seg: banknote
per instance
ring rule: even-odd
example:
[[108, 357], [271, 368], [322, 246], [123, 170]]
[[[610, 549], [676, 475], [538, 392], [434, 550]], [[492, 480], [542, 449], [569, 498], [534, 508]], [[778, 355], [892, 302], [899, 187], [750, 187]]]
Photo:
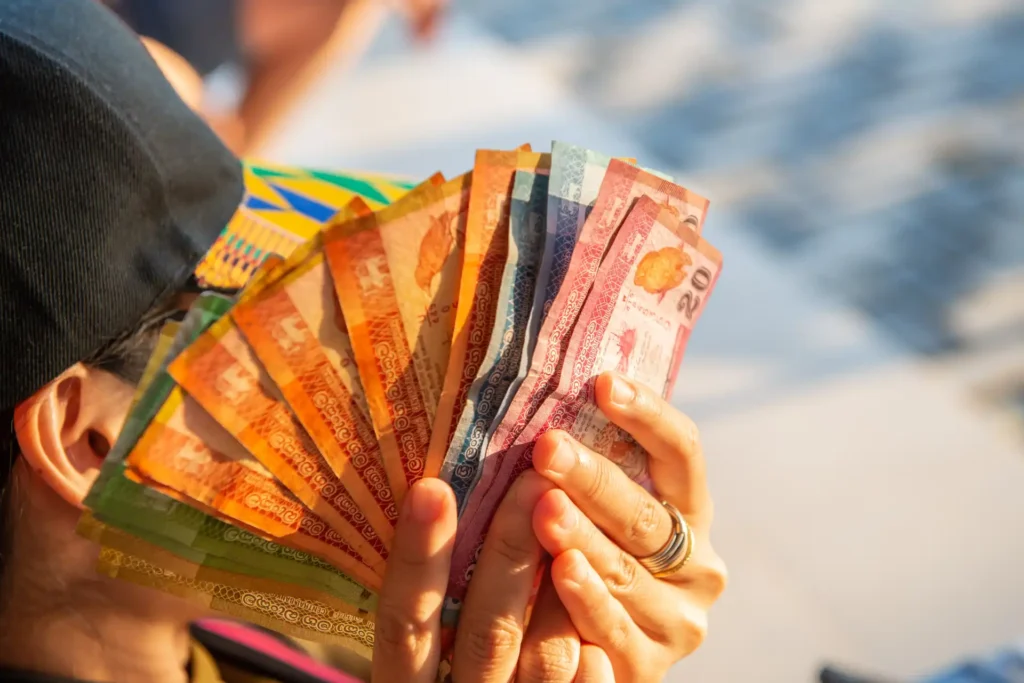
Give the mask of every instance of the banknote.
[[[247, 281], [236, 276], [228, 279], [244, 283], [247, 291], [259, 286], [265, 281], [272, 281], [298, 264], [304, 261], [311, 251], [318, 247], [321, 231], [314, 234], [312, 238], [300, 243], [296, 243], [293, 235], [287, 234], [263, 218], [254, 217], [250, 212], [239, 210], [232, 219], [232, 224], [224, 233], [230, 236], [237, 221], [249, 221], [262, 222], [261, 231], [268, 237], [257, 241], [264, 247], [263, 251], [268, 252], [256, 272]], [[322, 230], [362, 215], [370, 214], [374, 210], [364, 198], [358, 195], [353, 197], [324, 224]], [[438, 185], [444, 182], [444, 175], [438, 171], [420, 185], [415, 187], [402, 197], [413, 195], [426, 186]], [[211, 263], [209, 256], [197, 270], [197, 276], [202, 278], [201, 271]], [[282, 233], [280, 239], [273, 236], [275, 232]], [[258, 261], [259, 255], [254, 254], [253, 259]], [[239, 234], [245, 234], [250, 231], [241, 230]], [[228, 243], [225, 254], [231, 250]], [[218, 241], [225, 238], [223, 234]]]
[[288, 407], [279, 391], [260, 364], [230, 316], [224, 316], [179, 354], [168, 367], [169, 373], [193, 398], [306, 506], [326, 522], [356, 550], [363, 564], [378, 576], [382, 576], [387, 547], [368, 521], [348, 489], [349, 481], [340, 481]]
[[202, 564], [185, 557], [194, 553], [188, 548], [184, 554], [177, 554], [165, 546], [171, 545], [164, 539], [150, 541], [153, 537], [143, 530], [137, 533], [107, 525], [86, 511], [80, 520], [76, 532], [104, 548], [112, 549], [156, 564], [160, 567], [184, 578], [220, 582], [230, 581], [237, 590], [275, 593], [323, 603], [340, 612], [365, 616], [372, 614], [376, 609], [376, 595], [366, 590], [352, 602], [342, 600], [326, 590], [275, 578], [271, 574], [255, 576], [243, 566], [226, 561], [220, 562], [218, 567]]
[[127, 479], [175, 501], [185, 504], [203, 514], [264, 538], [268, 535], [251, 526], [244, 521], [223, 512], [181, 490], [178, 484], [181, 482], [175, 482], [175, 488], [164, 484], [149, 476], [145, 470], [135, 468], [126, 458], [125, 475]]
[[554, 378], [555, 386], [512, 444], [480, 478], [460, 527], [453, 562], [451, 593], [461, 599], [489, 521], [514, 479], [530, 465], [535, 438], [551, 427], [565, 429], [616, 462], [641, 481], [647, 468], [638, 446], [626, 433], [608, 423], [593, 404], [593, 377], [606, 370], [617, 370], [665, 393], [678, 369], [689, 333], [717, 280], [722, 258], [713, 247], [699, 238], [688, 213], [682, 213], [677, 205], [662, 206], [648, 196], [636, 201], [600, 269], [579, 319], [565, 345], [565, 354]]
[[[117, 439], [104, 461], [96, 480], [83, 501], [83, 506], [94, 511], [109, 493], [108, 481], [122, 477], [126, 468], [125, 459], [174, 385], [174, 381], [166, 372], [166, 366], [181, 350], [211, 324], [230, 309], [233, 303], [230, 298], [216, 294], [204, 293], [197, 298], [181, 323], [172, 323], [162, 328], [155, 350], [151, 356], [143, 373], [143, 379], [148, 383], [139, 385], [133, 399], [133, 406]], [[176, 335], [168, 341], [168, 336], [171, 332]]]
[[458, 297], [459, 304], [454, 323], [454, 336], [440, 400], [433, 423], [426, 472], [432, 476], [439, 472], [471, 385], [476, 377], [489, 344], [508, 247], [508, 219], [513, 182], [519, 159], [524, 158], [524, 167], [528, 167], [526, 155], [533, 155], [528, 150], [520, 149], [513, 151], [482, 150], [477, 152], [469, 201], [464, 254]]
[[596, 200], [611, 159], [607, 155], [572, 144], [557, 141], [552, 144], [552, 158], [546, 217], [547, 237], [543, 263], [536, 291], [536, 306], [531, 317], [532, 331], [539, 332], [540, 322], [557, 294], [569, 265], [578, 236]]
[[[530, 368], [509, 404], [508, 409], [489, 440], [481, 477], [493, 476], [497, 464], [494, 457], [512, 446], [541, 403], [551, 392], [561, 369], [569, 337], [609, 244], [627, 213], [641, 196], [648, 196], [661, 204], [672, 206], [699, 234], [708, 206], [708, 200], [680, 186], [642, 170], [622, 160], [613, 159], [609, 164], [593, 209], [582, 227], [563, 282], [546, 313], [530, 363]], [[471, 513], [474, 505], [471, 499], [466, 513]]]
[[330, 562], [369, 587], [376, 588], [376, 576], [367, 570], [358, 559], [359, 555], [343, 537], [302, 504], [180, 387], [175, 387], [127, 458], [128, 466], [143, 476], [190, 499], [216, 511], [226, 519], [284, 545], [308, 552]]
[[[607, 420], [592, 400], [595, 376], [612, 369], [667, 396], [678, 373], [687, 341], [721, 273], [721, 254], [685, 222], [681, 221], [674, 207], [661, 206], [647, 196], [639, 199], [610, 249], [570, 339], [566, 357], [554, 392], [546, 398], [509, 453], [495, 481], [512, 481], [531, 464], [533, 442], [543, 432], [553, 428], [563, 429], [596, 451], [605, 454], [639, 483], [648, 484], [646, 455], [628, 435]], [[503, 489], [493, 488], [489, 495], [501, 497]]]
[[[579, 234], [596, 201], [611, 159], [608, 155], [565, 142], [554, 141], [552, 145], [551, 166], [546, 212], [546, 233], [542, 260], [538, 275], [526, 334], [527, 348], [516, 376], [506, 393], [484, 440], [484, 453], [501, 424], [529, 371], [542, 324], [559, 290], [571, 260]], [[621, 159], [623, 163], [634, 164], [636, 159]], [[475, 474], [479, 477], [481, 471], [478, 466]]]
[[231, 299], [206, 293], [194, 303], [150, 384], [129, 415], [116, 442], [107, 455], [98, 477], [84, 501], [85, 506], [100, 521], [132, 533], [206, 567], [228, 567], [234, 571], [257, 577], [274, 577], [281, 581], [323, 591], [350, 604], [376, 598], [328, 563], [313, 556], [266, 540], [230, 525], [127, 478], [126, 457], [175, 384], [166, 371], [166, 363], [177, 353], [231, 307]]
[[334, 293], [334, 285], [322, 249], [312, 252], [304, 262], [261, 291], [240, 302], [230, 314], [249, 345], [322, 456], [357, 504], [379, 538], [389, 545], [398, 513], [384, 467], [379, 446], [372, 428], [348, 333]]
[[339, 305], [349, 333], [354, 356], [391, 490], [396, 503], [400, 505], [409, 486], [422, 475], [429, 435], [430, 420], [413, 364], [413, 349], [409, 348], [399, 309], [398, 298], [379, 231], [372, 228], [350, 233], [332, 229], [325, 236], [324, 250], [335, 285]]
[[528, 338], [528, 322], [545, 240], [545, 209], [548, 193], [548, 177], [551, 155], [538, 153], [523, 153], [520, 157], [514, 179], [508, 226], [508, 248], [491, 337], [476, 378], [469, 389], [464, 406], [447, 452], [440, 476], [450, 484], [461, 507], [475, 478], [484, 439], [512, 382], [519, 374], [525, 358], [525, 343]]
[[335, 232], [350, 234], [367, 231], [377, 231], [397, 297], [398, 311], [425, 409], [430, 420], [434, 418], [450, 353], [462, 262], [467, 213], [472, 175], [464, 174], [439, 186], [429, 187]]
[[254, 581], [269, 581], [284, 585], [299, 587], [308, 593], [349, 605], [355, 610], [373, 612], [376, 608], [376, 593], [352, 579], [328, 562], [308, 553], [271, 541], [236, 524], [203, 512], [200, 507], [161, 495], [159, 499], [114, 500], [101, 514], [93, 513], [99, 521], [158, 546], [206, 571], [210, 570], [227, 571], [247, 576]]
[[215, 578], [192, 578], [169, 569], [160, 562], [154, 562], [143, 556], [103, 546], [97, 562], [97, 571], [103, 575], [168, 593], [248, 622], [291, 636], [339, 646], [355, 652], [365, 659], [372, 658], [374, 639], [374, 622], [363, 615], [355, 615], [339, 610], [333, 605], [316, 599], [245, 587], [245, 578], [225, 571]]

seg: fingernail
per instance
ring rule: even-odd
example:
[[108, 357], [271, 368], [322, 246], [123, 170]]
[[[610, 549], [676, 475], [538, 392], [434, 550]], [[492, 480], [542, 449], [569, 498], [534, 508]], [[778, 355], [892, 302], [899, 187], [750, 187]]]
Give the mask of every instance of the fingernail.
[[444, 510], [446, 493], [440, 486], [428, 484], [424, 482], [413, 486], [408, 492], [406, 502], [407, 509], [413, 520], [421, 524], [431, 524], [438, 520]]
[[590, 569], [585, 559], [582, 555], [575, 556], [566, 571], [566, 579], [571, 582], [579, 586], [583, 585], [588, 581]]
[[557, 525], [564, 531], [569, 531], [575, 529], [578, 523], [578, 515], [575, 507], [566, 498], [561, 501]]
[[553, 474], [562, 475], [566, 474], [573, 468], [576, 463], [576, 457], [575, 450], [566, 437], [563, 436], [558, 439], [558, 444], [551, 455], [548, 463], [547, 470]]
[[621, 407], [627, 407], [635, 398], [636, 392], [632, 384], [622, 377], [616, 376], [613, 380], [611, 391], [611, 401], [615, 404]]

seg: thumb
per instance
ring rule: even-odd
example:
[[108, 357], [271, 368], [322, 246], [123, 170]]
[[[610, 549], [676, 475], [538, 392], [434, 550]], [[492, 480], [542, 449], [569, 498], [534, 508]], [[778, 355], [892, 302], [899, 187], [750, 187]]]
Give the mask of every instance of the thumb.
[[373, 681], [403, 681], [427, 683], [434, 680], [440, 659], [441, 639], [440, 615], [448, 579], [451, 555], [456, 530], [457, 514], [454, 496], [448, 485], [436, 479], [423, 479], [412, 486], [406, 496], [390, 552], [377, 611], [373, 668]]

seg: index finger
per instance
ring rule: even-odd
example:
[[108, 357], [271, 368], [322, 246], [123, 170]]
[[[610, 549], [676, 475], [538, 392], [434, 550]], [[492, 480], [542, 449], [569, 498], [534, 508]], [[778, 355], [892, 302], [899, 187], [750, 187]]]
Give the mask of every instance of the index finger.
[[431, 682], [435, 679], [440, 657], [440, 614], [448, 578], [451, 552], [454, 541], [457, 514], [454, 496], [447, 485], [436, 479], [423, 479], [412, 486], [406, 497], [391, 548], [377, 611], [373, 663], [373, 680], [388, 681]]
[[531, 522], [534, 510], [540, 497], [552, 488], [552, 484], [528, 470], [517, 480], [499, 506], [489, 529], [468, 589], [456, 636], [453, 666], [455, 681], [502, 682], [510, 680], [519, 657], [528, 606], [544, 551], [533, 531]]
[[647, 451], [651, 477], [660, 496], [672, 503], [685, 515], [708, 514], [711, 502], [707, 487], [705, 464], [697, 427], [689, 417], [674, 408], [652, 390], [616, 373], [606, 372], [598, 378], [595, 388], [597, 404], [611, 421], [629, 433]]

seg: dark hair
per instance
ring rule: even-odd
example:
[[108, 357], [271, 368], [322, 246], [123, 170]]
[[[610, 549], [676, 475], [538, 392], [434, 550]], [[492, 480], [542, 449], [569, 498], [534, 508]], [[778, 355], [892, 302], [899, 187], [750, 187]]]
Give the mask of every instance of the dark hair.
[[[137, 325], [112, 339], [82, 361], [86, 366], [106, 371], [134, 385], [139, 382], [149, 359], [154, 350], [164, 323], [180, 315], [176, 295], [161, 299], [147, 311]], [[20, 453], [14, 427], [14, 408], [0, 411], [0, 578], [2, 578], [11, 539], [8, 527], [8, 507], [7, 503], [10, 479], [14, 465]]]

